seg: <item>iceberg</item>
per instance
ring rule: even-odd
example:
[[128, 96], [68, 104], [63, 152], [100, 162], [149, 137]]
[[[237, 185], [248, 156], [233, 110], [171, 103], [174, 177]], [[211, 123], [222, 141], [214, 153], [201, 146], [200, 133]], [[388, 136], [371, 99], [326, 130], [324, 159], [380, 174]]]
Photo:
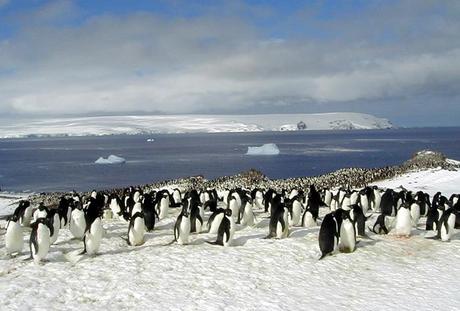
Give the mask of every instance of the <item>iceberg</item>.
[[265, 144], [259, 147], [255, 146], [256, 147], [248, 147], [248, 151], [247, 151], [246, 155], [277, 155], [281, 152], [280, 151], [277, 145], [273, 143], [268, 143], [270, 144]]
[[97, 164], [122, 164], [126, 162], [126, 161], [124, 158], [113, 155], [111, 155], [107, 158], [100, 157], [94, 162]]

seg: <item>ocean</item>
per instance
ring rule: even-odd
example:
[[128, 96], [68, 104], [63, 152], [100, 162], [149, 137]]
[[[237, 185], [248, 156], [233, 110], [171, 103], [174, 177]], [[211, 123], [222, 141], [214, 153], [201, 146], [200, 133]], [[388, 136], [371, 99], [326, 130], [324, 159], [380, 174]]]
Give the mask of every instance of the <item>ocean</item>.
[[[271, 178], [283, 178], [320, 175], [345, 167], [379, 167], [399, 164], [411, 157], [415, 152], [424, 149], [430, 149], [442, 152], [450, 158], [460, 159], [460, 127], [453, 128], [430, 128], [375, 130], [273, 132], [219, 133], [185, 134], [119, 135], [112, 136], [0, 139], [0, 190], [14, 192], [31, 191], [36, 192], [105, 189], [115, 187], [144, 184], [157, 181], [197, 175], [201, 175], [209, 179], [238, 173], [253, 168], [261, 171]], [[249, 146], [259, 146], [268, 143], [274, 143], [280, 148], [280, 154], [276, 156], [250, 156], [245, 154]], [[125, 164], [101, 165], [93, 163], [100, 157], [106, 157], [113, 154], [127, 159]]]

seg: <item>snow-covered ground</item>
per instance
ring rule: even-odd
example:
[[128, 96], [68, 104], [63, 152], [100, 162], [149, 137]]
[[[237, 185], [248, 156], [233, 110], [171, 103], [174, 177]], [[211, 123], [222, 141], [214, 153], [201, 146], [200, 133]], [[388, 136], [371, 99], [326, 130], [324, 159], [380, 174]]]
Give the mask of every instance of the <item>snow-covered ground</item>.
[[[29, 252], [12, 259], [5, 255], [4, 248], [0, 252], [0, 302], [4, 310], [40, 308], [47, 309], [97, 310], [109, 308], [113, 310], [142, 309], [169, 310], [317, 310], [458, 310], [460, 299], [456, 289], [460, 287], [460, 234], [455, 234], [451, 242], [447, 243], [424, 238], [425, 230], [413, 230], [410, 238], [369, 234], [370, 238], [361, 240], [356, 251], [350, 254], [338, 254], [318, 261], [319, 253], [317, 239], [319, 228], [292, 228], [289, 238], [281, 240], [266, 240], [268, 221], [261, 212], [257, 210], [257, 225], [253, 227], [238, 227], [233, 247], [225, 248], [204, 243], [215, 238], [209, 234], [193, 235], [191, 246], [164, 245], [172, 240], [172, 227], [177, 211], [173, 211], [168, 218], [158, 223], [154, 232], [147, 234], [145, 244], [138, 247], [128, 247], [122, 237], [126, 237], [127, 225], [120, 221], [104, 221], [107, 231], [98, 257], [78, 256], [83, 242], [71, 240], [68, 230], [62, 231], [56, 245], [52, 246], [46, 263], [39, 265], [24, 260]], [[388, 181], [378, 182], [380, 186], [402, 186], [415, 190], [421, 189], [431, 193], [441, 191], [448, 196], [453, 192], [460, 192], [460, 172], [433, 169], [405, 175]], [[3, 235], [0, 239], [1, 248], [4, 244]], [[375, 220], [375, 214], [368, 224]]]
[[277, 114], [255, 115], [194, 115], [140, 116], [115, 116], [72, 118], [60, 118], [40, 120], [16, 120], [9, 122], [3, 119], [0, 125], [0, 138], [11, 138], [33, 136], [76, 136], [99, 135], [128, 134], [172, 133], [217, 132], [238, 132], [296, 130], [298, 122], [303, 121], [306, 125], [306, 130], [355, 129], [375, 129], [392, 128], [391, 123], [387, 120], [366, 114], [356, 113], [322, 113], [320, 114]]

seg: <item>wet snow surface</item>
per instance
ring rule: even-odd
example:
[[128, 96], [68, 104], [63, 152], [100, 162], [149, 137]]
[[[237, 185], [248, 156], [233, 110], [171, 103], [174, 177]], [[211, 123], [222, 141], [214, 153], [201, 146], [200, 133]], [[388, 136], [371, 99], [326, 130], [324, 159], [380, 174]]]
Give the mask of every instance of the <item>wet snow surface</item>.
[[[453, 310], [458, 308], [460, 297], [456, 289], [460, 287], [460, 234], [455, 234], [449, 243], [426, 239], [424, 230], [413, 230], [410, 238], [369, 234], [370, 238], [361, 240], [355, 253], [333, 255], [318, 262], [319, 252], [317, 240], [319, 228], [291, 228], [290, 238], [282, 240], [266, 240], [268, 221], [262, 213], [257, 211], [257, 227], [237, 227], [233, 247], [225, 248], [204, 243], [216, 237], [208, 234], [192, 235], [191, 245], [183, 246], [175, 245], [165, 246], [172, 238], [172, 227], [178, 210], [173, 210], [169, 218], [158, 223], [154, 232], [147, 234], [145, 244], [138, 247], [128, 247], [123, 239], [127, 234], [127, 224], [120, 221], [103, 221], [107, 230], [98, 257], [79, 256], [83, 242], [72, 240], [68, 230], [61, 230], [57, 244], [52, 246], [46, 263], [39, 265], [23, 260], [28, 257], [28, 252], [12, 259], [5, 256], [3, 230], [0, 239], [0, 300], [4, 310], [33, 308], [95, 310], [105, 309], [116, 310], [122, 309], [185, 310], [327, 310], [334, 308], [340, 310]], [[436, 170], [407, 174], [391, 181], [379, 182], [380, 186], [402, 186], [415, 190], [421, 189], [432, 193], [439, 190], [450, 196], [451, 192], [459, 192], [460, 172]], [[367, 225], [375, 221], [375, 214]], [[418, 227], [423, 228], [424, 218]]]

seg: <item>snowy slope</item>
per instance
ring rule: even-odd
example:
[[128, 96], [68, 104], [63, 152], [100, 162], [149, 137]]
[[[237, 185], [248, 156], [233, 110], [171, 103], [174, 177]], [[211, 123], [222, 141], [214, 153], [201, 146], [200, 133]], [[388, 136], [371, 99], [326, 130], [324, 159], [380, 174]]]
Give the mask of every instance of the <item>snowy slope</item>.
[[[319, 228], [292, 228], [290, 237], [283, 240], [266, 240], [268, 220], [257, 210], [257, 226], [253, 228], [237, 228], [234, 247], [226, 248], [206, 244], [204, 240], [212, 240], [214, 236], [207, 234], [193, 235], [191, 246], [162, 246], [172, 240], [172, 226], [177, 210], [168, 218], [160, 222], [153, 233], [148, 233], [145, 245], [130, 248], [121, 237], [126, 236], [127, 224], [117, 221], [105, 221], [107, 231], [98, 257], [77, 256], [83, 243], [71, 239], [67, 230], [58, 238], [58, 244], [53, 246], [45, 264], [39, 265], [23, 260], [28, 254], [11, 259], [6, 257], [3, 248], [0, 252], [0, 300], [4, 309], [28, 309], [32, 307], [76, 310], [127, 309], [186, 310], [329, 310], [452, 310], [457, 309], [460, 301], [456, 288], [460, 287], [460, 234], [455, 234], [452, 241], [448, 243], [425, 239], [423, 230], [414, 230], [408, 239], [370, 234], [370, 239], [361, 241], [353, 254], [340, 254], [318, 261], [319, 253], [317, 239]], [[451, 186], [460, 184], [460, 172], [435, 169], [411, 174], [377, 183], [382, 186], [403, 186], [410, 189], [423, 189], [432, 193], [439, 190], [446, 195], [459, 191]], [[0, 245], [5, 244], [1, 236]]]
[[296, 130], [298, 122], [302, 121], [306, 123], [308, 130], [351, 129], [374, 129], [391, 128], [392, 124], [388, 120], [375, 117], [370, 115], [357, 113], [325, 113], [321, 114], [293, 114], [271, 115], [239, 115], [235, 116], [223, 115], [205, 115], [199, 116], [195, 115], [143, 116], [119, 116], [76, 118], [47, 119], [38, 121], [34, 120], [14, 120], [13, 124], [4, 119], [0, 125], [0, 138], [10, 138], [32, 136], [76, 136], [99, 135], [126, 134], [169, 133], [220, 132], [276, 131], [287, 130]]

